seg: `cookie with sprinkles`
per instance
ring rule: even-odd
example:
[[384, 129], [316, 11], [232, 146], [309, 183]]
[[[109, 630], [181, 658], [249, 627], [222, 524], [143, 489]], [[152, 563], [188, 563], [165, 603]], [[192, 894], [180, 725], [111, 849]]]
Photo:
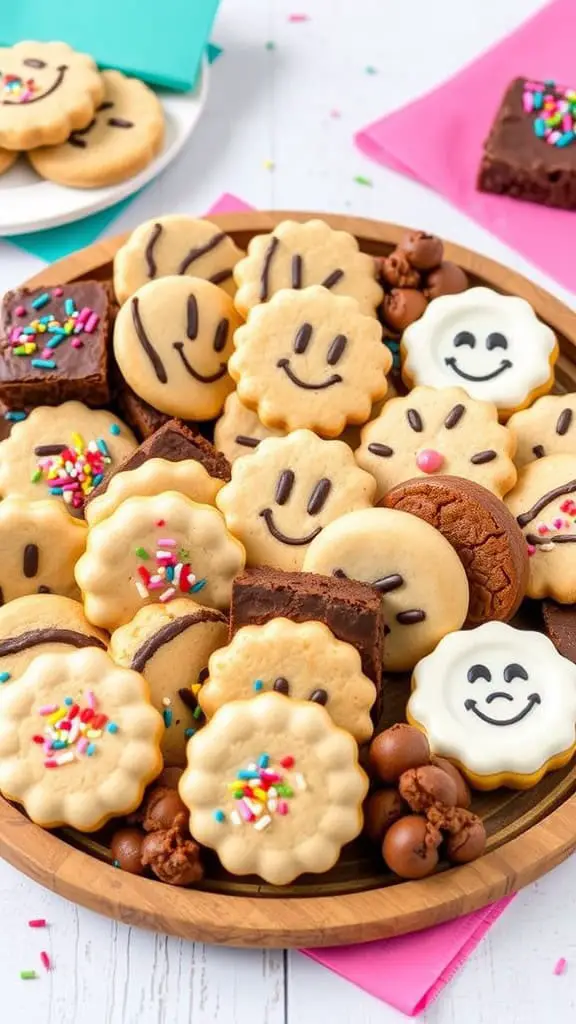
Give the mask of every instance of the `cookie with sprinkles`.
[[576, 393], [541, 397], [529, 408], [514, 414], [507, 423], [508, 428], [515, 438], [517, 445], [514, 461], [518, 469], [535, 460], [551, 455], [576, 453]]
[[267, 693], [255, 700], [235, 701], [221, 707], [211, 721], [189, 741], [187, 752], [188, 765], [179, 783], [179, 794], [190, 811], [190, 830], [196, 841], [216, 851], [224, 868], [235, 875], [256, 874], [273, 885], [287, 885], [304, 872], [321, 873], [335, 866], [342, 846], [358, 836], [362, 826], [362, 805], [369, 783], [359, 764], [357, 744], [349, 733], [335, 726], [325, 708], [315, 703], [293, 700], [278, 693]]
[[207, 675], [208, 660], [213, 652], [226, 644], [228, 636], [228, 624], [226, 616], [217, 610], [204, 607], [187, 597], [175, 599], [165, 604], [157, 603], [141, 608], [130, 622], [113, 632], [110, 643], [110, 654], [117, 664], [139, 671], [149, 684], [152, 703], [162, 715], [165, 728], [162, 740], [162, 751], [165, 766], [183, 766], [186, 761], [185, 751], [188, 740], [205, 720], [197, 701], [197, 696]]
[[50, 287], [24, 288], [9, 292], [4, 297], [0, 314], [0, 399], [12, 410], [38, 405], [57, 405], [68, 399], [77, 399], [91, 406], [105, 405], [109, 401], [108, 369], [109, 297], [106, 287], [98, 281], [81, 281]]
[[23, 806], [32, 821], [48, 829], [66, 825], [88, 832], [101, 828], [109, 818], [130, 813], [140, 804], [146, 786], [160, 773], [162, 766], [160, 747], [163, 719], [150, 704], [146, 683], [140, 674], [117, 666], [105, 652], [95, 647], [69, 652], [40, 655], [19, 679], [18, 685], [0, 690], [0, 793]]
[[73, 515], [82, 516], [86, 499], [91, 493], [136, 447], [136, 439], [126, 425], [113, 414], [105, 410], [94, 410], [77, 401], [68, 401], [57, 407], [43, 406], [34, 409], [24, 421], [15, 424], [9, 437], [0, 443], [0, 495], [21, 497], [32, 501], [52, 498], [64, 505]]

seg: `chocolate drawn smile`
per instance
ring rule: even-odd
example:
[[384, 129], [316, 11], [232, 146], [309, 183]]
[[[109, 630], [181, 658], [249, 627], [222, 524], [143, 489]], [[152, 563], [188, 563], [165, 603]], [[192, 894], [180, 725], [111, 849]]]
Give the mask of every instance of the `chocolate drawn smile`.
[[287, 376], [295, 385], [303, 389], [310, 390], [322, 390], [342, 382], [342, 377], [338, 374], [334, 374], [326, 380], [320, 383], [308, 383], [301, 380], [290, 367], [289, 359], [283, 358], [277, 361], [277, 367], [283, 369]]
[[[521, 712], [509, 719], [500, 720], [492, 718], [477, 708], [477, 702], [473, 699], [467, 699], [464, 703], [465, 710], [471, 710], [479, 718], [488, 724], [496, 726], [506, 726], [514, 724], [525, 718], [531, 711], [534, 706], [541, 703], [541, 699], [538, 693], [534, 693], [528, 696], [528, 702]], [[498, 692], [488, 696], [487, 701], [500, 697], [510, 698], [508, 694]]]
[[502, 360], [500, 366], [489, 374], [482, 376], [475, 376], [467, 373], [459, 368], [454, 357], [445, 358], [445, 363], [452, 368], [457, 375], [466, 380], [473, 382], [483, 382], [493, 380], [508, 369], [512, 367], [512, 362], [506, 359]]
[[[40, 95], [26, 101], [25, 105], [28, 106], [33, 103], [38, 102], [50, 95], [60, 86], [68, 69], [66, 65], [58, 66], [58, 75], [50, 88], [45, 92]], [[3, 100], [2, 105], [20, 105], [19, 100]]]
[[300, 538], [295, 538], [289, 537], [280, 531], [274, 522], [272, 509], [268, 508], [261, 511], [259, 514], [264, 520], [270, 533], [274, 538], [282, 543], [293, 546], [303, 546], [309, 544], [321, 531], [322, 527], [318, 526], [311, 533], [304, 537]]
[[184, 346], [184, 342], [175, 342], [172, 347], [177, 350], [184, 366], [189, 374], [196, 380], [201, 383], [209, 384], [217, 381], [223, 377], [227, 371], [227, 363], [220, 363], [220, 369], [211, 375], [203, 375], [193, 368], [189, 362], [183, 350]]

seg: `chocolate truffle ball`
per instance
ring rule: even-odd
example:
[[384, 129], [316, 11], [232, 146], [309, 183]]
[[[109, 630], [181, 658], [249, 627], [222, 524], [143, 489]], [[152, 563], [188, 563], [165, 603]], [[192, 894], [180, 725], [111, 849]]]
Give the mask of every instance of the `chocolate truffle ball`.
[[399, 792], [412, 811], [418, 813], [423, 812], [435, 804], [439, 804], [451, 807], [456, 806], [457, 790], [456, 784], [450, 775], [437, 766], [431, 765], [410, 769], [403, 773], [399, 780]]
[[177, 827], [165, 830], [152, 832], [144, 838], [142, 845], [142, 863], [149, 866], [157, 877], [162, 881], [172, 885], [183, 886], [190, 885], [201, 880], [203, 876], [203, 868], [200, 858], [200, 850], [197, 844], [190, 838], [185, 838]]
[[446, 844], [446, 855], [451, 862], [457, 864], [467, 863], [483, 855], [486, 845], [486, 831], [482, 820], [475, 815], [470, 814], [468, 820], [459, 831], [447, 837]]
[[437, 849], [442, 840], [440, 832], [427, 822], [425, 818], [417, 815], [409, 815], [400, 819], [390, 827], [384, 838], [382, 849], [383, 858], [389, 868], [402, 878], [409, 879], [420, 879], [430, 874], [435, 870], [439, 859]]
[[469, 808], [471, 803], [471, 791], [466, 781], [461, 773], [451, 762], [444, 758], [433, 755], [431, 759], [432, 764], [440, 768], [452, 778], [456, 786], [457, 791], [456, 806], [465, 809]]
[[189, 813], [187, 808], [180, 798], [177, 790], [164, 786], [157, 786], [149, 791], [142, 806], [142, 826], [147, 833], [176, 827], [185, 832], [188, 827]]
[[364, 806], [364, 833], [375, 843], [381, 843], [384, 836], [389, 827], [408, 811], [396, 788], [386, 788], [373, 793], [368, 798]]
[[468, 278], [464, 271], [454, 263], [450, 261], [443, 261], [440, 266], [432, 271], [427, 277], [424, 289], [424, 295], [431, 300], [443, 295], [456, 294], [466, 290], [468, 286]]
[[382, 314], [386, 323], [392, 330], [401, 332], [422, 316], [427, 305], [427, 300], [421, 291], [407, 288], [394, 288], [391, 292], [385, 295], [382, 302]]
[[419, 272], [413, 267], [409, 263], [405, 253], [400, 248], [396, 248], [389, 256], [383, 258], [380, 263], [380, 274], [384, 283], [390, 287], [397, 288], [418, 288], [421, 280]]
[[400, 244], [400, 248], [404, 251], [410, 264], [418, 270], [427, 271], [439, 266], [443, 257], [443, 243], [438, 237], [422, 231], [411, 231], [405, 234]]
[[377, 777], [386, 783], [395, 783], [406, 770], [428, 764], [430, 760], [430, 749], [425, 735], [418, 729], [405, 723], [397, 723], [381, 733], [372, 740], [369, 751], [369, 759], [370, 765]]
[[142, 875], [145, 871], [145, 867], [142, 861], [142, 845], [146, 835], [138, 828], [123, 828], [115, 832], [111, 840], [111, 852], [114, 860], [122, 870], [137, 875]]

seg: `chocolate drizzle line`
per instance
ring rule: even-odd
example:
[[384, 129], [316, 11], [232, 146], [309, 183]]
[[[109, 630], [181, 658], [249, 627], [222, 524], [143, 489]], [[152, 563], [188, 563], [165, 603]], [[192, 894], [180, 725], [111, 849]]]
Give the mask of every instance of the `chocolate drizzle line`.
[[84, 634], [74, 630], [59, 628], [47, 628], [31, 630], [14, 637], [10, 637], [0, 641], [0, 657], [17, 654], [25, 650], [44, 644], [59, 643], [80, 649], [87, 647], [96, 647], [106, 650], [105, 642], [96, 637]]
[[309, 515], [317, 515], [323, 507], [327, 499], [332, 487], [331, 481], [327, 478], [323, 478], [315, 485], [307, 506], [307, 511]]
[[133, 324], [138, 338], [152, 365], [158, 380], [162, 383], [166, 384], [168, 379], [164, 365], [158, 354], [152, 345], [147, 335], [141, 320], [139, 309], [139, 301], [137, 297], [133, 297], [131, 305]]
[[302, 285], [302, 257], [298, 253], [292, 256], [291, 269], [291, 285], [292, 289], [301, 289]]
[[134, 127], [134, 123], [125, 119], [112, 117], [108, 119], [107, 124], [110, 126], [127, 129]]
[[67, 446], [64, 444], [49, 444], [47, 445], [39, 445], [34, 448], [34, 455], [38, 457], [60, 454], [65, 451]]
[[216, 272], [208, 278], [209, 282], [218, 285], [233, 276], [233, 268], [226, 268]]
[[485, 464], [492, 461], [497, 458], [497, 453], [493, 450], [486, 450], [472, 456], [470, 460], [472, 464], [478, 465]]
[[278, 677], [275, 681], [273, 685], [273, 690], [280, 693], [287, 695], [289, 694], [289, 684], [287, 680], [283, 677]]
[[548, 504], [557, 498], [567, 494], [576, 492], [576, 480], [572, 480], [553, 489], [546, 493], [540, 498], [536, 502], [528, 511], [517, 516], [517, 521], [520, 527], [523, 527], [535, 519], [539, 512]]
[[426, 620], [426, 613], [420, 609], [412, 609], [397, 614], [396, 617], [397, 622], [404, 625], [416, 624]]
[[321, 282], [321, 286], [330, 289], [336, 285], [344, 275], [344, 271], [341, 269], [337, 269], [332, 272]]
[[237, 435], [235, 439], [236, 443], [242, 446], [249, 448], [255, 448], [260, 444], [260, 439], [254, 438], [244, 435]]
[[561, 413], [556, 424], [556, 433], [561, 436], [566, 434], [571, 424], [573, 417], [573, 413], [570, 408], [566, 408]]
[[319, 704], [323, 706], [327, 703], [328, 697], [327, 691], [324, 689], [315, 689], [311, 694], [309, 698], [310, 701]]
[[225, 616], [213, 609], [204, 608], [199, 612], [186, 615], [168, 622], [138, 648], [132, 659], [131, 668], [136, 671], [142, 672], [146, 664], [157, 652], [161, 648], [193, 626], [203, 622], [226, 622]]
[[147, 265], [148, 278], [152, 279], [156, 276], [157, 270], [157, 265], [155, 259], [154, 251], [155, 245], [163, 230], [161, 223], [155, 223], [152, 230], [151, 234], [145, 249], [145, 257]]
[[422, 418], [420, 414], [416, 409], [411, 408], [408, 409], [406, 414], [408, 422], [411, 428], [416, 432], [422, 432], [423, 428], [423, 423]]
[[32, 578], [37, 575], [39, 562], [39, 550], [36, 544], [30, 543], [25, 546], [23, 558], [23, 570], [25, 578]]
[[264, 302], [268, 298], [269, 276], [270, 266], [275, 252], [279, 243], [279, 239], [273, 235], [264, 255], [260, 281], [259, 301]]
[[460, 421], [466, 410], [465, 406], [461, 404], [456, 404], [445, 418], [444, 425], [446, 429], [453, 429]]
[[181, 275], [185, 273], [189, 266], [198, 259], [218, 246], [227, 236], [223, 231], [215, 235], [206, 243], [202, 246], [191, 249], [181, 262], [178, 268], [177, 273]]
[[50, 594], [52, 593], [51, 589], [47, 586], [42, 584], [38, 588], [38, 593], [41, 594]]
[[549, 537], [531, 534], [526, 534], [526, 542], [534, 546], [552, 544], [567, 543], [576, 542], [576, 535], [560, 535]]
[[545, 456], [545, 450], [543, 445], [535, 445], [532, 449], [534, 456], [539, 459]]
[[387, 576], [374, 581], [372, 584], [380, 593], [389, 593], [401, 587], [404, 583], [404, 578], [399, 574], [391, 574]]
[[196, 298], [194, 294], [190, 294], [187, 301], [187, 336], [189, 340], [195, 340], [198, 333], [198, 324], [199, 320], [198, 315], [198, 306]]
[[105, 110], [113, 108], [114, 104], [113, 102], [109, 101], [103, 101], [96, 109], [97, 112], [101, 112]]
[[373, 454], [384, 458], [391, 457], [394, 453], [392, 448], [386, 445], [374, 442], [368, 445], [368, 451]]

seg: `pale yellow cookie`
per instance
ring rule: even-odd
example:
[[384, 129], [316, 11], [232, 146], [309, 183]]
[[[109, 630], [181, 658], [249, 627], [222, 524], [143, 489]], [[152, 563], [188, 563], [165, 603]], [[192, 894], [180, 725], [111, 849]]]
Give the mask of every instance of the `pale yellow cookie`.
[[163, 716], [165, 729], [162, 740], [162, 752], [165, 765], [185, 765], [187, 741], [199, 725], [194, 713], [197, 706], [196, 694], [207, 671], [209, 657], [216, 649], [225, 645], [228, 637], [228, 624], [225, 615], [218, 611], [200, 606], [189, 598], [181, 598], [164, 605], [158, 603], [141, 608], [130, 622], [116, 630], [112, 635], [110, 643], [110, 654], [117, 663], [141, 673], [149, 684], [152, 703]]
[[162, 718], [150, 704], [147, 685], [138, 673], [118, 667], [104, 651], [93, 647], [71, 652], [44, 654], [37, 658], [20, 678], [17, 685], [0, 690], [0, 790], [5, 797], [21, 804], [33, 822], [47, 829], [67, 825], [86, 832], [98, 830], [112, 817], [130, 813], [139, 806], [146, 786], [162, 771], [160, 740], [162, 733]]
[[226, 397], [235, 386], [227, 372], [228, 359], [233, 349], [233, 334], [240, 321], [229, 296], [214, 284], [198, 278], [169, 276], [160, 278], [145, 285], [122, 306], [116, 319], [114, 333], [114, 354], [123, 377], [136, 394], [160, 411], [195, 421], [214, 418], [220, 413]]
[[508, 421], [507, 425], [516, 440], [517, 446], [514, 461], [519, 469], [528, 463], [545, 456], [560, 454], [576, 454], [576, 393], [545, 396], [539, 399], [529, 408], [514, 414]]
[[18, 679], [39, 654], [60, 652], [67, 649], [93, 647], [105, 650], [107, 646], [107, 635], [90, 624], [84, 614], [82, 605], [78, 602], [65, 597], [43, 593], [19, 597], [0, 608], [0, 684], [7, 685]]
[[[224, 609], [229, 606], [233, 579], [243, 569], [245, 560], [244, 547], [227, 531], [222, 514], [213, 507], [199, 504], [176, 492], [165, 492], [156, 496], [132, 497], [123, 502], [110, 516], [89, 530], [86, 552], [76, 565], [76, 579], [82, 591], [87, 618], [96, 625], [112, 630], [128, 622], [143, 605], [159, 601], [163, 603], [188, 594], [202, 605]], [[0, 502], [0, 516], [4, 504]]]
[[72, 132], [68, 139], [57, 146], [42, 146], [28, 153], [29, 161], [40, 176], [65, 186], [84, 188], [95, 188], [112, 185], [130, 178], [146, 167], [160, 151], [164, 137], [164, 117], [162, 105], [154, 92], [138, 79], [130, 78], [115, 70], [101, 72], [105, 87], [104, 101], [96, 108], [94, 116], [87, 125]]
[[[316, 704], [291, 699], [276, 693], [265, 693], [255, 700], [230, 702], [218, 710], [212, 720], [190, 740], [187, 751], [188, 765], [179, 783], [180, 796], [190, 811], [190, 829], [194, 839], [215, 851], [225, 869], [236, 875], [255, 873], [272, 884], [285, 885], [304, 872], [323, 873], [335, 865], [343, 845], [355, 838], [362, 828], [362, 805], [369, 783], [359, 764], [357, 745], [350, 734], [335, 726], [326, 710]], [[257, 784], [271, 782], [266, 792]], [[237, 790], [231, 785], [236, 781], [242, 787]], [[251, 790], [255, 796], [248, 797], [245, 790]]]
[[186, 460], [175, 462], [153, 457], [132, 470], [115, 474], [104, 493], [96, 497], [87, 504], [85, 515], [89, 526], [94, 526], [109, 516], [129, 497], [158, 495], [166, 491], [176, 491], [201, 504], [214, 504], [216, 495], [223, 485], [223, 481], [210, 476], [202, 464], [194, 460]]
[[354, 579], [372, 584], [382, 594], [385, 614], [384, 668], [390, 671], [407, 670], [432, 650], [444, 635], [463, 626], [468, 611], [469, 591], [465, 571], [456, 552], [442, 534], [426, 522], [408, 513], [375, 507], [353, 512], [328, 525], [311, 544], [304, 559], [303, 571]]
[[208, 678], [199, 693], [199, 702], [207, 717], [211, 718], [220, 706], [230, 701], [249, 698], [262, 692], [273, 690], [297, 699], [307, 700], [325, 706], [335, 724], [351, 733], [360, 744], [369, 740], [373, 732], [370, 711], [376, 699], [376, 687], [362, 672], [359, 652], [354, 647], [335, 638], [326, 625], [316, 621], [297, 623], [285, 618], [276, 618], [263, 625], [243, 626], [234, 636], [229, 645], [218, 650], [210, 657]]
[[[41, 406], [33, 409], [26, 419], [14, 425], [9, 437], [0, 443], [0, 495], [21, 497], [33, 501], [48, 498], [66, 506], [70, 511], [81, 514], [85, 497], [94, 488], [94, 481], [107, 476], [138, 444], [129, 428], [115, 415], [105, 410], [92, 409], [77, 401], [69, 401], [57, 406]], [[97, 471], [85, 472], [86, 466]], [[84, 487], [79, 480], [79, 476], [84, 478]]]
[[0, 48], [0, 146], [10, 150], [25, 150], [44, 145], [54, 145], [64, 142], [72, 131], [86, 127], [104, 96], [104, 82], [92, 58], [86, 54], [76, 52], [63, 42], [44, 42], [24, 41], [10, 47]]
[[17, 160], [19, 155], [18, 151], [0, 150], [0, 175], [9, 170]]
[[371, 506], [375, 492], [375, 480], [357, 467], [351, 450], [342, 441], [324, 441], [310, 431], [298, 430], [282, 438], [264, 439], [253, 454], [235, 461], [232, 468], [232, 480], [217, 493], [216, 503], [225, 516], [227, 527], [245, 546], [248, 565], [268, 565], [292, 571], [301, 569], [308, 546], [327, 524], [348, 512]]
[[157, 217], [143, 223], [134, 230], [114, 258], [114, 288], [118, 301], [122, 304], [148, 281], [165, 276], [185, 275], [210, 281], [233, 296], [236, 290], [233, 277], [233, 268], [244, 254], [229, 236], [210, 221], [178, 214]]
[[376, 265], [373, 257], [360, 252], [357, 240], [348, 232], [332, 230], [324, 220], [314, 219], [306, 222], [284, 221], [277, 225], [272, 233], [255, 236], [248, 245], [247, 255], [234, 267], [234, 278], [238, 288], [235, 299], [236, 307], [244, 317], [254, 306], [269, 301], [278, 290], [306, 288], [311, 285], [321, 285], [335, 295], [352, 297], [358, 301], [362, 312], [374, 316], [384, 292], [376, 280]]
[[69, 515], [64, 506], [50, 500], [30, 502], [18, 497], [10, 497], [0, 502], [0, 605], [24, 595], [42, 593], [54, 594], [75, 599], [79, 599], [79, 591], [74, 579], [74, 567], [77, 560], [85, 549], [87, 534], [85, 524]]
[[519, 471], [517, 484], [504, 500], [524, 533], [530, 557], [530, 568], [527, 596], [538, 599], [550, 597], [559, 602], [570, 604], [576, 602], [576, 455], [558, 454], [541, 458], [526, 465]]
[[374, 476], [377, 483], [377, 499], [381, 498], [394, 486], [409, 479], [438, 473], [463, 477], [478, 483], [500, 496], [514, 486], [517, 474], [512, 459], [515, 446], [514, 437], [506, 427], [498, 423], [497, 410], [492, 403], [472, 400], [462, 388], [434, 388], [422, 386], [413, 389], [406, 397], [398, 397], [386, 402], [380, 414], [361, 430], [361, 443], [354, 453], [358, 464]]
[[267, 427], [262, 424], [256, 413], [243, 404], [238, 397], [238, 393], [234, 391], [226, 399], [222, 413], [216, 423], [214, 430], [214, 444], [228, 459], [232, 463], [235, 459], [251, 453], [257, 448], [260, 441], [269, 437], [285, 436], [285, 431]]
[[354, 299], [333, 296], [325, 288], [315, 286], [299, 291], [281, 290], [267, 303], [257, 306], [250, 312], [247, 323], [236, 331], [234, 338], [235, 351], [229, 361], [229, 373], [236, 380], [239, 400], [254, 410], [264, 425], [289, 431], [300, 428], [309, 428], [326, 437], [337, 437], [348, 424], [365, 423], [369, 418], [373, 402], [383, 398], [387, 390], [386, 374], [392, 363], [392, 356], [382, 341], [382, 330], [378, 321], [361, 313]]

